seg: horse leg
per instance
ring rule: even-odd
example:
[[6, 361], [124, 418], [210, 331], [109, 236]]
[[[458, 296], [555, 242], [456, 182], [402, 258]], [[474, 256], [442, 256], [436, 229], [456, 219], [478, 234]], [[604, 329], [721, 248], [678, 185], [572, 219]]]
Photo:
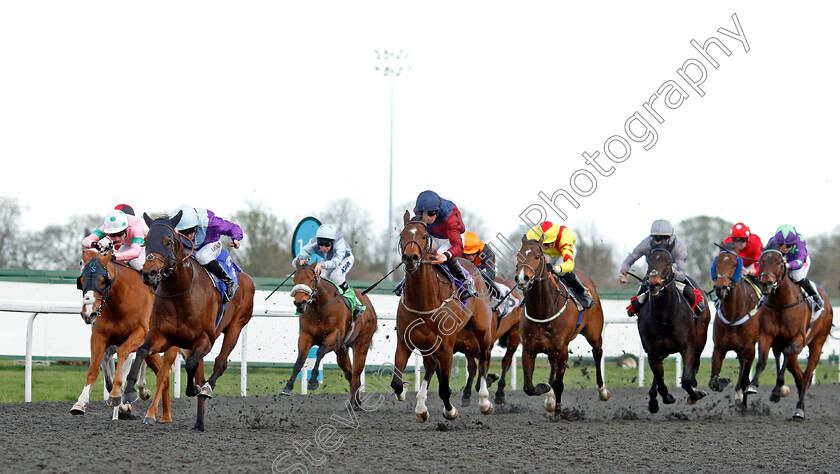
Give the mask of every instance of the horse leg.
[[532, 378], [535, 365], [535, 360], [536, 354], [523, 347], [522, 357], [521, 357], [524, 381], [524, 385], [523, 389], [527, 396], [532, 396], [539, 395], [546, 392], [537, 393], [537, 391], [533, 384]]
[[790, 389], [785, 384], [784, 377], [785, 379], [785, 367], [781, 360], [782, 351], [780, 347], [773, 347], [773, 351], [776, 362], [776, 383], [770, 395], [770, 400], [775, 403], [779, 402], [781, 398], [789, 395]]
[[657, 392], [662, 397], [664, 404], [671, 404], [675, 402], [674, 398], [668, 391], [667, 386], [664, 381], [664, 376], [663, 357], [653, 357], [649, 356], [648, 358], [650, 367], [652, 371], [654, 378], [653, 384], [650, 392], [649, 411], [655, 414], [658, 410], [658, 403], [656, 399]]
[[138, 348], [143, 342], [145, 338], [146, 332], [144, 328], [138, 326], [129, 336], [123, 344], [119, 346], [117, 353], [117, 364], [115, 370], [115, 375], [111, 392], [110, 391], [109, 405], [113, 407], [120, 406], [122, 400], [123, 366], [128, 356]]
[[709, 384], [710, 389], [717, 392], [722, 392], [726, 386], [730, 383], [730, 379], [727, 377], [719, 377], [722, 366], [723, 360], [727, 351], [723, 350], [719, 346], [715, 345], [712, 357], [712, 366]]
[[164, 393], [166, 394], [166, 399], [164, 402], [164, 415], [161, 419], [161, 422], [171, 422], [171, 413], [169, 409], [168, 391], [169, 371], [175, 360], [177, 353], [177, 347], [170, 347], [165, 351], [163, 361], [160, 363], [160, 356], [156, 353], [147, 358], [152, 362], [154, 371], [154, 365], [158, 365], [156, 372], [156, 389], [154, 397], [148, 408], [145, 416], [142, 421], [146, 424], [154, 424], [156, 421], [158, 406]]
[[84, 387], [76, 403], [71, 409], [71, 414], [78, 415], [83, 415], [89, 402], [90, 394], [93, 385], [97, 379], [100, 366], [103, 361], [104, 352], [106, 348], [106, 341], [104, 336], [96, 332], [92, 332], [90, 341], [91, 351], [91, 357]]
[[562, 409], [562, 396], [564, 389], [564, 379], [568, 358], [568, 344], [564, 342], [558, 350], [556, 362], [557, 373], [554, 381], [552, 384], [552, 389], [555, 400], [553, 413], [555, 419], [559, 419]]
[[106, 347], [103, 359], [100, 367], [103, 373], [105, 386], [108, 393], [111, 392], [113, 385], [113, 381], [115, 374], [115, 364], [112, 357], [117, 353], [118, 346], [114, 345], [111, 345]]
[[352, 373], [350, 382], [351, 388], [351, 399], [353, 404], [357, 407], [361, 406], [361, 401], [358, 394], [361, 384], [361, 375], [365, 369], [366, 358], [370, 343], [360, 343], [352, 348], [353, 352]]
[[696, 384], [696, 350], [690, 347], [681, 352], [683, 359], [683, 376], [681, 381], [681, 385], [688, 394], [689, 397], [688, 402], [691, 406], [708, 394], [705, 391], [695, 390]]
[[394, 371], [391, 383], [390, 382], [391, 387], [399, 401], [404, 401], [406, 392], [407, 392], [408, 382], [403, 381], [402, 377], [409, 357], [411, 352], [405, 342], [398, 338], [396, 350], [395, 354]]
[[209, 353], [212, 348], [212, 343], [209, 336], [206, 333], [201, 335], [197, 341], [193, 344], [192, 352], [184, 365], [187, 373], [187, 388], [191, 386], [198, 390], [198, 393], [196, 422], [192, 430], [204, 431], [205, 427], [204, 419], [205, 411], [205, 404], [207, 399], [212, 397], [212, 388], [207, 382], [200, 387], [195, 385], [195, 377], [196, 371], [200, 366], [202, 370], [201, 378], [203, 379], [203, 358]]
[[505, 403], [505, 395], [504, 390], [506, 387], [506, 377], [512, 362], [513, 356], [516, 350], [516, 346], [513, 346], [508, 340], [508, 347], [502, 361], [502, 369], [500, 377], [498, 381], [497, 389], [494, 400], [495, 403], [500, 405]]
[[[328, 340], [321, 344], [316, 354], [316, 359], [309, 378], [307, 386], [307, 390], [317, 390], [319, 387], [319, 383], [318, 379], [321, 360], [325, 355], [337, 347], [337, 339], [335, 340]], [[350, 380], [345, 371], [345, 377], [349, 382]]]
[[601, 362], [603, 355], [601, 331], [592, 331], [588, 325], [582, 333], [591, 346], [596, 370], [596, 382], [600, 400], [605, 401], [609, 400], [610, 396], [610, 391], [606, 388], [601, 366]]
[[123, 403], [130, 404], [138, 399], [137, 393], [135, 389], [139, 370], [142, 365], [145, 358], [151, 353], [157, 353], [165, 350], [171, 347], [168, 341], [164, 335], [153, 327], [147, 334], [144, 343], [136, 350], [135, 357], [125, 382], [126, 386], [123, 392], [122, 397]]
[[[458, 417], [458, 412], [450, 400], [451, 394], [449, 382], [453, 359], [453, 352], [446, 352], [438, 358], [437, 374], [439, 382], [439, 394], [444, 404], [444, 409], [443, 416], [448, 420], [453, 420]], [[487, 393], [486, 385], [482, 387]]]
[[279, 393], [281, 395], [290, 395], [294, 387], [295, 381], [303, 367], [309, 351], [312, 346], [312, 337], [307, 333], [300, 332], [298, 343], [298, 357], [293, 367], [292, 375], [284, 387]]
[[799, 398], [792, 416], [796, 420], [804, 420], [805, 416], [804, 408], [805, 408], [804, 400], [807, 389], [807, 383], [804, 379], [803, 374], [799, 366], [798, 358], [796, 354], [789, 354], [785, 353], [784, 362], [789, 372], [790, 371], [794, 378], [798, 392]]
[[756, 364], [755, 372], [751, 382], [744, 391], [745, 394], [756, 394], [759, 383], [759, 378], [766, 366], [768, 355], [773, 338], [766, 334], [760, 334], [758, 342], [758, 360]]
[[429, 414], [426, 405], [426, 401], [428, 397], [428, 389], [430, 380], [436, 369], [437, 364], [432, 356], [423, 356], [425, 373], [416, 397], [415, 414], [415, 421], [422, 423], [428, 420]]
[[238, 341], [243, 325], [234, 325], [230, 325], [223, 331], [224, 335], [223, 343], [220, 350], [219, 354], [214, 361], [214, 369], [208, 382], [211, 388], [215, 388], [217, 380], [225, 371], [227, 367], [228, 357], [235, 347]]
[[470, 406], [471, 402], [472, 384], [478, 370], [478, 367], [475, 358], [467, 354], [465, 354], [468, 366], [466, 383], [463, 392], [461, 403], [461, 407], [466, 407]]

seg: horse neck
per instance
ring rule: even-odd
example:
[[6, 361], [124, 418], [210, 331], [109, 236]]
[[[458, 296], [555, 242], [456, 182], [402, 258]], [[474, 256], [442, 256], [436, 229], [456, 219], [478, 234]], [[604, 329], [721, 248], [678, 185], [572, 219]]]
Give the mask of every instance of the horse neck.
[[406, 280], [403, 295], [407, 305], [414, 309], [423, 311], [433, 309], [440, 305], [443, 300], [450, 296], [441, 297], [440, 285], [435, 274], [435, 271], [431, 264], [421, 264], [417, 270], [410, 272], [406, 272], [405, 276]]
[[788, 277], [790, 276], [786, 273], [779, 282], [778, 287], [768, 297], [768, 301], [778, 306], [781, 306], [795, 302], [799, 296], [799, 286]]
[[316, 299], [315, 297], [316, 304], [314, 309], [320, 313], [323, 313], [325, 308], [335, 300], [339, 293], [338, 289], [332, 284], [320, 278], [316, 291]]
[[541, 316], [541, 309], [546, 308], [553, 314], [560, 305], [560, 298], [561, 294], [558, 286], [563, 284], [557, 281], [547, 274], [547, 277], [535, 282], [525, 293], [525, 300], [526, 308], [533, 310], [528, 312], [535, 316]]
[[753, 301], [750, 297], [751, 286], [742, 278], [722, 300], [721, 305], [723, 309], [723, 316], [729, 320], [732, 318], [737, 318], [744, 315], [752, 309], [757, 301]]
[[193, 278], [199, 278], [200, 272], [194, 274], [198, 262], [189, 258], [182, 261], [183, 257], [176, 256], [176, 263], [170, 275], [161, 279], [160, 287], [164, 288], [166, 294], [175, 294], [185, 292], [193, 283]]
[[[671, 305], [675, 306], [680, 303], [679, 293], [674, 282], [671, 282], [660, 290], [660, 292], [657, 296], [649, 295], [651, 308], [666, 308]], [[668, 313], [666, 312], [662, 314]]]

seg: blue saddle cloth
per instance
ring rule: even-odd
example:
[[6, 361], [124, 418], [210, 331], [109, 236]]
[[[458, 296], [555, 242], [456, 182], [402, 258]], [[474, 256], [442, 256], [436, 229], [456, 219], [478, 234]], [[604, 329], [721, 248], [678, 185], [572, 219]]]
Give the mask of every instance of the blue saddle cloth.
[[[222, 267], [231, 279], [237, 280], [241, 269], [234, 263], [230, 254], [224, 247], [216, 260]], [[224, 282], [221, 281], [211, 274], [211, 276], [221, 296], [222, 302], [219, 313], [216, 320], [215, 326], [217, 329], [219, 325], [226, 308], [226, 304], [224, 301], [224, 294], [227, 287]]]

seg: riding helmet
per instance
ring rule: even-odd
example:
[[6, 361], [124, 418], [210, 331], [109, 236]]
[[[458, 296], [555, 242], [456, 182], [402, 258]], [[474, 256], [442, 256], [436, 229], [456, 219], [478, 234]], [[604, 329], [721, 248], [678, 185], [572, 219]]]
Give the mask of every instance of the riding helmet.
[[106, 234], [116, 234], [124, 230], [128, 227], [128, 219], [126, 215], [123, 211], [113, 210], [106, 215], [103, 226]]
[[426, 211], [433, 211], [440, 210], [442, 205], [442, 201], [439, 195], [433, 191], [429, 190], [420, 193], [417, 198], [415, 208], [417, 213], [420, 214]]
[[788, 224], [784, 224], [779, 227], [776, 232], [774, 236], [775, 240], [782, 243], [790, 245], [796, 243], [798, 234], [796, 230], [793, 226]]
[[654, 236], [658, 235], [671, 236], [675, 233], [672, 225], [669, 220], [659, 219], [654, 221], [651, 227], [650, 235]]
[[331, 224], [322, 224], [316, 232], [316, 239], [322, 239], [335, 240], [337, 236], [337, 231], [335, 227]]
[[176, 230], [181, 231], [197, 227], [198, 223], [198, 215], [194, 208], [186, 205], [181, 205], [175, 209], [172, 215], [174, 216], [178, 214], [178, 212], [182, 212], [182, 217], [176, 226]]

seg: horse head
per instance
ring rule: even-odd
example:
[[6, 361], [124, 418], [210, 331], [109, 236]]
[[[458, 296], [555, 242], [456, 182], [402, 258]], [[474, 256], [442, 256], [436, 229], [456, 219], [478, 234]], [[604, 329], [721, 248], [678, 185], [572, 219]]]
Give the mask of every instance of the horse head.
[[83, 292], [83, 306], [81, 315], [86, 324], [93, 324], [99, 316], [109, 297], [113, 279], [110, 274], [108, 267], [113, 257], [113, 251], [102, 257], [98, 251], [86, 250], [83, 254], [83, 259], [81, 263], [81, 274], [77, 281], [77, 288]]
[[175, 228], [183, 215], [180, 210], [174, 217], [170, 218], [166, 216], [153, 220], [145, 212], [143, 216], [144, 220], [149, 227], [149, 231], [146, 237], [146, 259], [141, 272], [144, 283], [156, 290], [162, 279], [172, 273], [177, 261], [184, 253], [183, 244], [177, 236], [180, 235]]
[[404, 228], [400, 234], [399, 249], [402, 262], [405, 266], [406, 272], [412, 272], [418, 269], [424, 256], [430, 253], [432, 243], [431, 236], [427, 231], [426, 224], [415, 218], [411, 218], [407, 210], [404, 215]]
[[320, 279], [315, 270], [315, 264], [310, 265], [296, 260], [296, 269], [293, 275], [293, 279], [294, 285], [291, 291], [291, 295], [294, 299], [294, 304], [298, 312], [302, 314], [307, 304], [311, 305], [315, 302], [319, 287]]
[[770, 248], [763, 251], [759, 259], [759, 267], [761, 270], [759, 277], [759, 285], [764, 295], [770, 295], [778, 288], [780, 283], [787, 273], [787, 265], [784, 255], [778, 250], [774, 248]]
[[543, 248], [543, 236], [538, 240], [530, 240], [524, 235], [522, 238], [522, 244], [517, 256], [517, 264], [514, 279], [517, 287], [523, 292], [530, 288], [537, 279], [545, 276], [545, 256]]
[[648, 271], [644, 280], [651, 296], [656, 297], [663, 288], [674, 281], [675, 275], [672, 266], [671, 254], [666, 248], [655, 246], [648, 257], [647, 261], [648, 265]]
[[734, 251], [734, 245], [727, 244], [720, 247], [721, 250], [714, 263], [714, 291], [719, 299], [724, 299], [727, 295], [734, 288], [736, 280], [740, 277], [743, 264], [740, 257]]

